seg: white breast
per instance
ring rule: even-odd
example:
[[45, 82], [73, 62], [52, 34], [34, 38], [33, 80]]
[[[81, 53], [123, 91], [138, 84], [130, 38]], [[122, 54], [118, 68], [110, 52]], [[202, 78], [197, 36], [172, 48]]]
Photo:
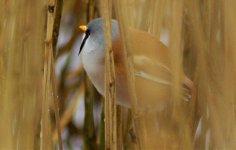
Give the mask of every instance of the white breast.
[[102, 61], [104, 58], [103, 50], [101, 49], [101, 45], [97, 45], [99, 44], [93, 42], [90, 38], [88, 38], [85, 44], [81, 53], [82, 63], [85, 70], [89, 78], [93, 84], [100, 94], [104, 95], [104, 61]]

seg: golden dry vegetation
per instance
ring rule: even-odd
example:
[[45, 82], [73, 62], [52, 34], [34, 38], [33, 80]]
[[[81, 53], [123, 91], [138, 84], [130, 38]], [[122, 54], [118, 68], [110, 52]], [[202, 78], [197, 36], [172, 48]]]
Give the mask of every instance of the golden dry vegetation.
[[[0, 149], [30, 149], [63, 149], [69, 149], [102, 150], [139, 149], [143, 150], [152, 149], [178, 149], [182, 150], [199, 149], [227, 149], [231, 150], [236, 149], [235, 142], [235, 117], [236, 33], [236, 1], [232, 0], [102, 0], [69, 0], [62, 2], [62, 0], [44, 0], [40, 1], [20, 0], [0, 0], [0, 134]], [[87, 77], [80, 64], [80, 57], [77, 56], [82, 32], [78, 30], [78, 25], [85, 24], [96, 17], [103, 17], [105, 21], [106, 72], [104, 81], [106, 86], [105, 101], [96, 91]], [[131, 109], [124, 108], [116, 105], [115, 90], [115, 68], [110, 35], [110, 25], [108, 21], [112, 18], [118, 19], [122, 44], [122, 55], [126, 72], [131, 105]], [[154, 82], [159, 78], [166, 79], [171, 83], [167, 87]], [[137, 74], [142, 69], [153, 73], [154, 77]], [[183, 88], [187, 77], [191, 88]], [[152, 80], [155, 85], [146, 84], [143, 80]], [[159, 69], [160, 63], [168, 68], [163, 70]], [[140, 59], [140, 55], [153, 59]], [[161, 40], [167, 47], [159, 46]], [[142, 43], [133, 43], [138, 40]]]

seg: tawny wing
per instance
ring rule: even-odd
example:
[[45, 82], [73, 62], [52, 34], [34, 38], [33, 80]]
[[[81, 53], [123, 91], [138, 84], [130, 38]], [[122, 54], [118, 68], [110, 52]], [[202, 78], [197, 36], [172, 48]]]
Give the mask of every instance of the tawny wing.
[[[142, 107], [144, 106], [149, 107], [162, 108], [170, 98], [170, 89], [172, 74], [170, 68], [170, 61], [168, 48], [160, 42], [158, 38], [140, 30], [130, 29], [129, 34], [128, 40], [129, 44], [128, 51], [132, 56], [135, 72], [134, 71], [135, 79], [135, 84], [136, 92], [138, 99], [138, 105]], [[117, 82], [118, 95], [118, 99], [127, 99], [123, 102], [127, 102], [128, 97], [127, 96], [127, 73], [125, 72], [123, 58], [120, 53], [121, 47], [121, 42], [119, 37], [113, 41], [113, 45], [115, 61]], [[187, 94], [182, 98], [186, 100], [189, 99], [192, 93], [193, 85], [191, 81], [183, 74], [183, 87], [187, 89]]]

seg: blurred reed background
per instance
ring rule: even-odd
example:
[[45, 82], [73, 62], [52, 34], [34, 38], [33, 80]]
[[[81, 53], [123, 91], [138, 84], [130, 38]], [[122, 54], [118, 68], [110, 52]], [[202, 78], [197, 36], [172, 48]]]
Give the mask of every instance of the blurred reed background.
[[[62, 149], [57, 135], [60, 123], [63, 148], [68, 149], [102, 150], [107, 149], [204, 149], [236, 149], [235, 132], [235, 109], [236, 27], [236, 2], [232, 0], [136, 0], [68, 0], [63, 2], [51, 0], [37, 1], [23, 0], [19, 1], [15, 0], [10, 1], [2, 0], [0, 4], [0, 130], [0, 149]], [[79, 25], [86, 24], [95, 17], [114, 18], [119, 21], [125, 65], [129, 79], [129, 84], [132, 106], [130, 110], [120, 107], [115, 108], [114, 103], [104, 104], [103, 99], [96, 91], [86, 76], [81, 66], [80, 58], [78, 54], [82, 32], [77, 29]], [[161, 77], [170, 80], [171, 84], [168, 88], [161, 85], [154, 89], [140, 83], [140, 78], [136, 76], [135, 71], [138, 67], [135, 63], [140, 61], [144, 63], [145, 71], [154, 72], [157, 78]], [[166, 72], [157, 69], [152, 65], [138, 59], [130, 53], [139, 46], [144, 49], [140, 53], [157, 59], [155, 63], [162, 63], [168, 67], [170, 71], [165, 77]], [[153, 36], [152, 40], [157, 42], [162, 41], [167, 48], [159, 49], [155, 52], [150, 51], [152, 45], [145, 45], [148, 38], [142, 39], [141, 45], [132, 41], [137, 38], [133, 31], [143, 31]], [[193, 81], [193, 87], [190, 92], [191, 97], [188, 101], [184, 100], [186, 89], [182, 88], [183, 74]], [[108, 114], [106, 107], [111, 107], [117, 116], [109, 116], [113, 121], [104, 120], [104, 115]], [[145, 95], [145, 89], [155, 93], [155, 95]], [[60, 6], [63, 6], [62, 17], [60, 21]], [[108, 58], [106, 62], [108, 67], [113, 65]], [[60, 24], [59, 38], [57, 42], [57, 30]], [[112, 70], [106, 72], [108, 77], [112, 75]], [[152, 100], [156, 95], [158, 100], [153, 102]], [[110, 131], [106, 130], [108, 126], [112, 127]], [[107, 39], [107, 45], [109, 49], [109, 39]]]

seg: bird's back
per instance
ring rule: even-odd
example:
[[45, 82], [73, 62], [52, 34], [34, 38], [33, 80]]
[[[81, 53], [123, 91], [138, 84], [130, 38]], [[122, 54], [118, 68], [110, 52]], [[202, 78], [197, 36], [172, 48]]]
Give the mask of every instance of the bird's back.
[[[158, 38], [146, 32], [134, 29], [129, 29], [128, 36], [128, 41], [126, 41], [128, 45], [128, 52], [130, 57], [133, 61], [135, 79], [135, 83], [136, 93], [139, 100], [139, 106], [143, 107], [143, 106], [159, 108], [163, 108], [165, 104], [170, 98], [171, 76], [169, 52], [166, 46], [160, 42]], [[122, 47], [119, 35], [113, 42], [113, 47], [115, 60], [117, 84], [118, 94], [118, 100], [122, 102], [129, 103], [128, 91], [127, 86], [127, 77], [128, 75], [124, 68], [124, 63], [122, 55], [120, 51]], [[187, 85], [191, 90], [192, 84], [190, 80], [187, 80]], [[185, 81], [185, 76], [183, 72], [183, 84]]]

